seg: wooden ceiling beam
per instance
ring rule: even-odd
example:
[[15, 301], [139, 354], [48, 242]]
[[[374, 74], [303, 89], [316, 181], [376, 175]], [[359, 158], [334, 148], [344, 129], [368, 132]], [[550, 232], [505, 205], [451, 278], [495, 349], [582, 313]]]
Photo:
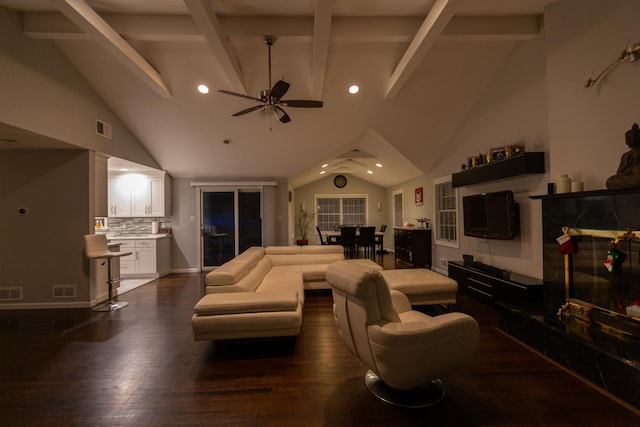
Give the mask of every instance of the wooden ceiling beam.
[[391, 99], [397, 94], [407, 81], [433, 45], [440, 36], [455, 13], [459, 0], [437, 0], [430, 10], [391, 76], [389, 84], [385, 94], [385, 99]]
[[240, 93], [247, 94], [247, 90], [245, 84], [243, 74], [239, 63], [228, 42], [225, 37], [225, 33], [221, 26], [219, 21], [208, 0], [184, 0], [185, 3], [195, 23], [207, 42], [225, 75], [229, 81], [232, 90]]
[[[200, 42], [206, 40], [190, 16], [178, 16], [102, 14], [102, 18], [126, 40], [147, 41]], [[526, 40], [538, 35], [538, 17], [534, 15], [523, 16], [475, 16], [453, 17], [441, 35], [440, 40]], [[330, 26], [330, 42], [338, 43], [343, 42], [411, 42], [424, 20], [419, 18], [407, 17], [344, 18], [332, 16]], [[237, 17], [218, 17], [219, 22], [227, 37], [238, 40], [247, 37], [261, 37], [275, 27], [278, 27], [278, 38], [297, 38], [311, 40], [314, 36], [314, 22], [313, 18]], [[35, 39], [90, 39], [88, 35], [61, 13], [41, 12], [24, 12], [23, 17], [23, 32]]]
[[315, 4], [314, 23], [313, 55], [312, 74], [312, 97], [316, 99], [321, 99], [323, 94], [329, 46], [330, 42], [333, 1], [334, 0], [316, 0]]
[[112, 55], [129, 69], [145, 83], [164, 98], [170, 98], [172, 95], [159, 73], [125, 40], [83, 0], [51, 0], [56, 8], [82, 30], [101, 45]]

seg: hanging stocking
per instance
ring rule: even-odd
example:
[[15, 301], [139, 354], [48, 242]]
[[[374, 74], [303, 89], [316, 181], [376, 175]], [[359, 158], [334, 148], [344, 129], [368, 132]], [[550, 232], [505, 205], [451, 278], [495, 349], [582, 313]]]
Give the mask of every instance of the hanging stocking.
[[610, 272], [614, 272], [616, 268], [620, 254], [616, 249], [613, 241], [610, 245], [610, 249], [608, 250], [607, 255], [604, 261], [605, 268]]
[[570, 254], [575, 254], [576, 250], [575, 242], [568, 233], [569, 230], [568, 227], [563, 227], [563, 235], [556, 239], [560, 246], [560, 253], [565, 255]]

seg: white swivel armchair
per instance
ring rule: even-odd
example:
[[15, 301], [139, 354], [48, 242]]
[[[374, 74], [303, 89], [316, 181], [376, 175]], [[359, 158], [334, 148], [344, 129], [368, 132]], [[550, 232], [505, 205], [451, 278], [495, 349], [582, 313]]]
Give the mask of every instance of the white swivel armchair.
[[368, 389], [379, 398], [391, 404], [407, 407], [424, 407], [438, 402], [444, 395], [444, 387], [438, 378], [458, 370], [471, 362], [478, 346], [479, 330], [477, 322], [466, 314], [453, 312], [431, 317], [421, 312], [411, 310], [411, 306], [405, 295], [397, 291], [390, 291], [385, 280], [379, 272], [358, 264], [343, 262], [332, 263], [327, 270], [326, 277], [332, 288], [334, 304], [334, 317], [341, 337], [350, 351], [362, 361], [369, 369], [365, 376], [365, 383]]
[[106, 237], [106, 235], [84, 235], [85, 245], [85, 256], [90, 259], [106, 259], [108, 275], [107, 286], [108, 284], [108, 301], [93, 308], [93, 311], [113, 311], [127, 306], [129, 302], [121, 301], [113, 301], [113, 284], [121, 281], [120, 277], [113, 277], [111, 263], [112, 258], [125, 256], [133, 254], [131, 252], [117, 252], [109, 251]]

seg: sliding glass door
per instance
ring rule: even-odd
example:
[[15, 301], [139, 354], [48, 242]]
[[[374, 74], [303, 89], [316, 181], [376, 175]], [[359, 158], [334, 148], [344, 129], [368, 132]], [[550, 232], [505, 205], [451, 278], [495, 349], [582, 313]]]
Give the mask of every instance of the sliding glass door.
[[218, 266], [231, 259], [251, 246], [262, 246], [262, 199], [260, 189], [250, 189], [212, 190], [201, 189], [200, 206], [201, 230], [201, 253], [202, 269], [206, 270]]

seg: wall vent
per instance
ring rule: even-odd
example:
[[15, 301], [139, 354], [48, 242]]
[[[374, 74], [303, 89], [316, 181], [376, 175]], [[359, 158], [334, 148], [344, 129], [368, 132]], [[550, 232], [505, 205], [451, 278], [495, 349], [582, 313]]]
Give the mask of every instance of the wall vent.
[[111, 139], [111, 125], [100, 120], [96, 119], [96, 133], [99, 135], [104, 137], [108, 139]]
[[23, 299], [23, 287], [0, 287], [0, 301], [18, 301]]
[[77, 288], [75, 284], [53, 284], [52, 287], [52, 298], [56, 299], [65, 298], [76, 298], [77, 295], [76, 290]]

